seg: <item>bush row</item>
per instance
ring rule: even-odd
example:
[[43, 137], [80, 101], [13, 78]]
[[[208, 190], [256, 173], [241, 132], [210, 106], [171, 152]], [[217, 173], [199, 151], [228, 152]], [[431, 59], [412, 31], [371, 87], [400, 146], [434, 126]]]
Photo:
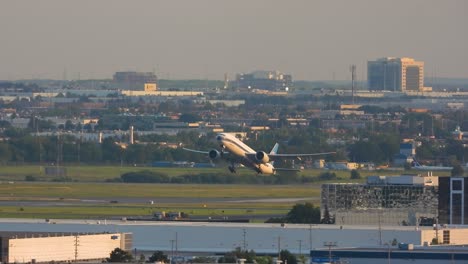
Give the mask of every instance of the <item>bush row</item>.
[[130, 172], [122, 174], [120, 178], [118, 178], [107, 180], [109, 182], [140, 183], [174, 183], [183, 184], [181, 183], [190, 184], [297, 184], [315, 182], [321, 180], [332, 180], [337, 179], [336, 174], [327, 172], [317, 176], [300, 176], [296, 174], [282, 175], [272, 175], [266, 176], [253, 174], [249, 175], [244, 175], [216, 173], [188, 174], [171, 177], [164, 173], [142, 170], [144, 171]]

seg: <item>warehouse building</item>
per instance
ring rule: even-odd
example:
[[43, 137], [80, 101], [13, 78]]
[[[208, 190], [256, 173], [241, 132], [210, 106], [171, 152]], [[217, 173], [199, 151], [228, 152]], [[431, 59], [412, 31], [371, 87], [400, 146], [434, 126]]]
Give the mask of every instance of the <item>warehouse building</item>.
[[96, 233], [92, 234], [86, 233], [61, 233], [39, 232], [0, 232], [0, 259], [2, 263], [24, 263], [70, 261], [100, 260], [109, 257], [111, 252], [116, 248], [120, 248], [124, 250], [131, 250], [132, 246], [132, 233]]
[[467, 263], [468, 259], [468, 250], [464, 247], [449, 247], [445, 246], [439, 247], [415, 247], [411, 244], [387, 245], [383, 247], [369, 248], [332, 248], [333, 244], [326, 244], [330, 248], [315, 249], [310, 251], [311, 264], [337, 263], [360, 264], [388, 263], [401, 264], [409, 263], [416, 264], [461, 263]]

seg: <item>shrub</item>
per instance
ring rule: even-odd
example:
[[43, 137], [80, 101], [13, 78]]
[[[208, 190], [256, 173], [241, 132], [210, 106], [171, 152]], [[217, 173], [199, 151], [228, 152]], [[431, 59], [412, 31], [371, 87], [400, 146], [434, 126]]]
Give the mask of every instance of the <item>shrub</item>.
[[319, 175], [319, 179], [322, 180], [333, 180], [337, 179], [337, 175], [333, 172], [324, 172]]
[[147, 171], [142, 171], [138, 172], [130, 172], [122, 174], [121, 177], [122, 181], [126, 183], [170, 183], [170, 177], [164, 173]]
[[25, 181], [37, 181], [37, 178], [35, 176], [31, 175], [26, 175], [25, 177]]

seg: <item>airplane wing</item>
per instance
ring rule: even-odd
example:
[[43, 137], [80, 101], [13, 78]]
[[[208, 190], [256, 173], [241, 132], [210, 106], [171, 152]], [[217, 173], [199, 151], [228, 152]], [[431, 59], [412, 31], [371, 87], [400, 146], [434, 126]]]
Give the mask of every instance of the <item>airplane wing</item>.
[[[205, 151], [197, 150], [186, 148], [181, 148], [184, 150], [191, 152], [202, 154], [209, 155], [210, 153], [210, 151]], [[229, 152], [223, 151], [222, 154], [225, 155], [229, 155]]]
[[298, 172], [296, 171], [301, 171], [300, 169], [286, 168], [274, 168], [274, 171], [294, 171]]
[[197, 153], [208, 155], [209, 153], [209, 151], [204, 151], [196, 150], [185, 148], [183, 148], [184, 150]]
[[322, 152], [324, 153], [319, 153], [301, 154], [268, 154], [268, 157], [273, 160], [276, 159], [289, 159], [305, 157], [313, 156], [326, 155], [330, 154], [334, 154], [337, 152]]

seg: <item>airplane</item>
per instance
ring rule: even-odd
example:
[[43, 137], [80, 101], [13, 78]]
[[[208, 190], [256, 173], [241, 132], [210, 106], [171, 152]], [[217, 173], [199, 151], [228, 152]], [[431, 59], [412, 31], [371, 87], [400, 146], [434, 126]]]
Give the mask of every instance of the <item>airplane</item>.
[[454, 169], [452, 168], [454, 167], [438, 166], [432, 166], [420, 165], [413, 157], [413, 161], [411, 163], [412, 169], [426, 171], [446, 171]]
[[240, 164], [255, 171], [259, 174], [274, 174], [278, 171], [299, 171], [298, 169], [280, 168], [275, 168], [273, 165], [275, 160], [286, 159], [291, 159], [312, 156], [332, 154], [336, 152], [330, 152], [306, 154], [278, 154], [277, 151], [279, 146], [277, 142], [269, 153], [262, 151], [256, 151], [241, 141], [233, 135], [228, 133], [220, 133], [215, 136], [220, 149], [215, 149], [208, 151], [192, 150], [194, 149], [183, 148], [184, 150], [207, 155], [213, 161], [221, 158], [226, 160], [231, 163], [228, 167], [230, 172], [235, 173], [236, 169], [235, 165]]

